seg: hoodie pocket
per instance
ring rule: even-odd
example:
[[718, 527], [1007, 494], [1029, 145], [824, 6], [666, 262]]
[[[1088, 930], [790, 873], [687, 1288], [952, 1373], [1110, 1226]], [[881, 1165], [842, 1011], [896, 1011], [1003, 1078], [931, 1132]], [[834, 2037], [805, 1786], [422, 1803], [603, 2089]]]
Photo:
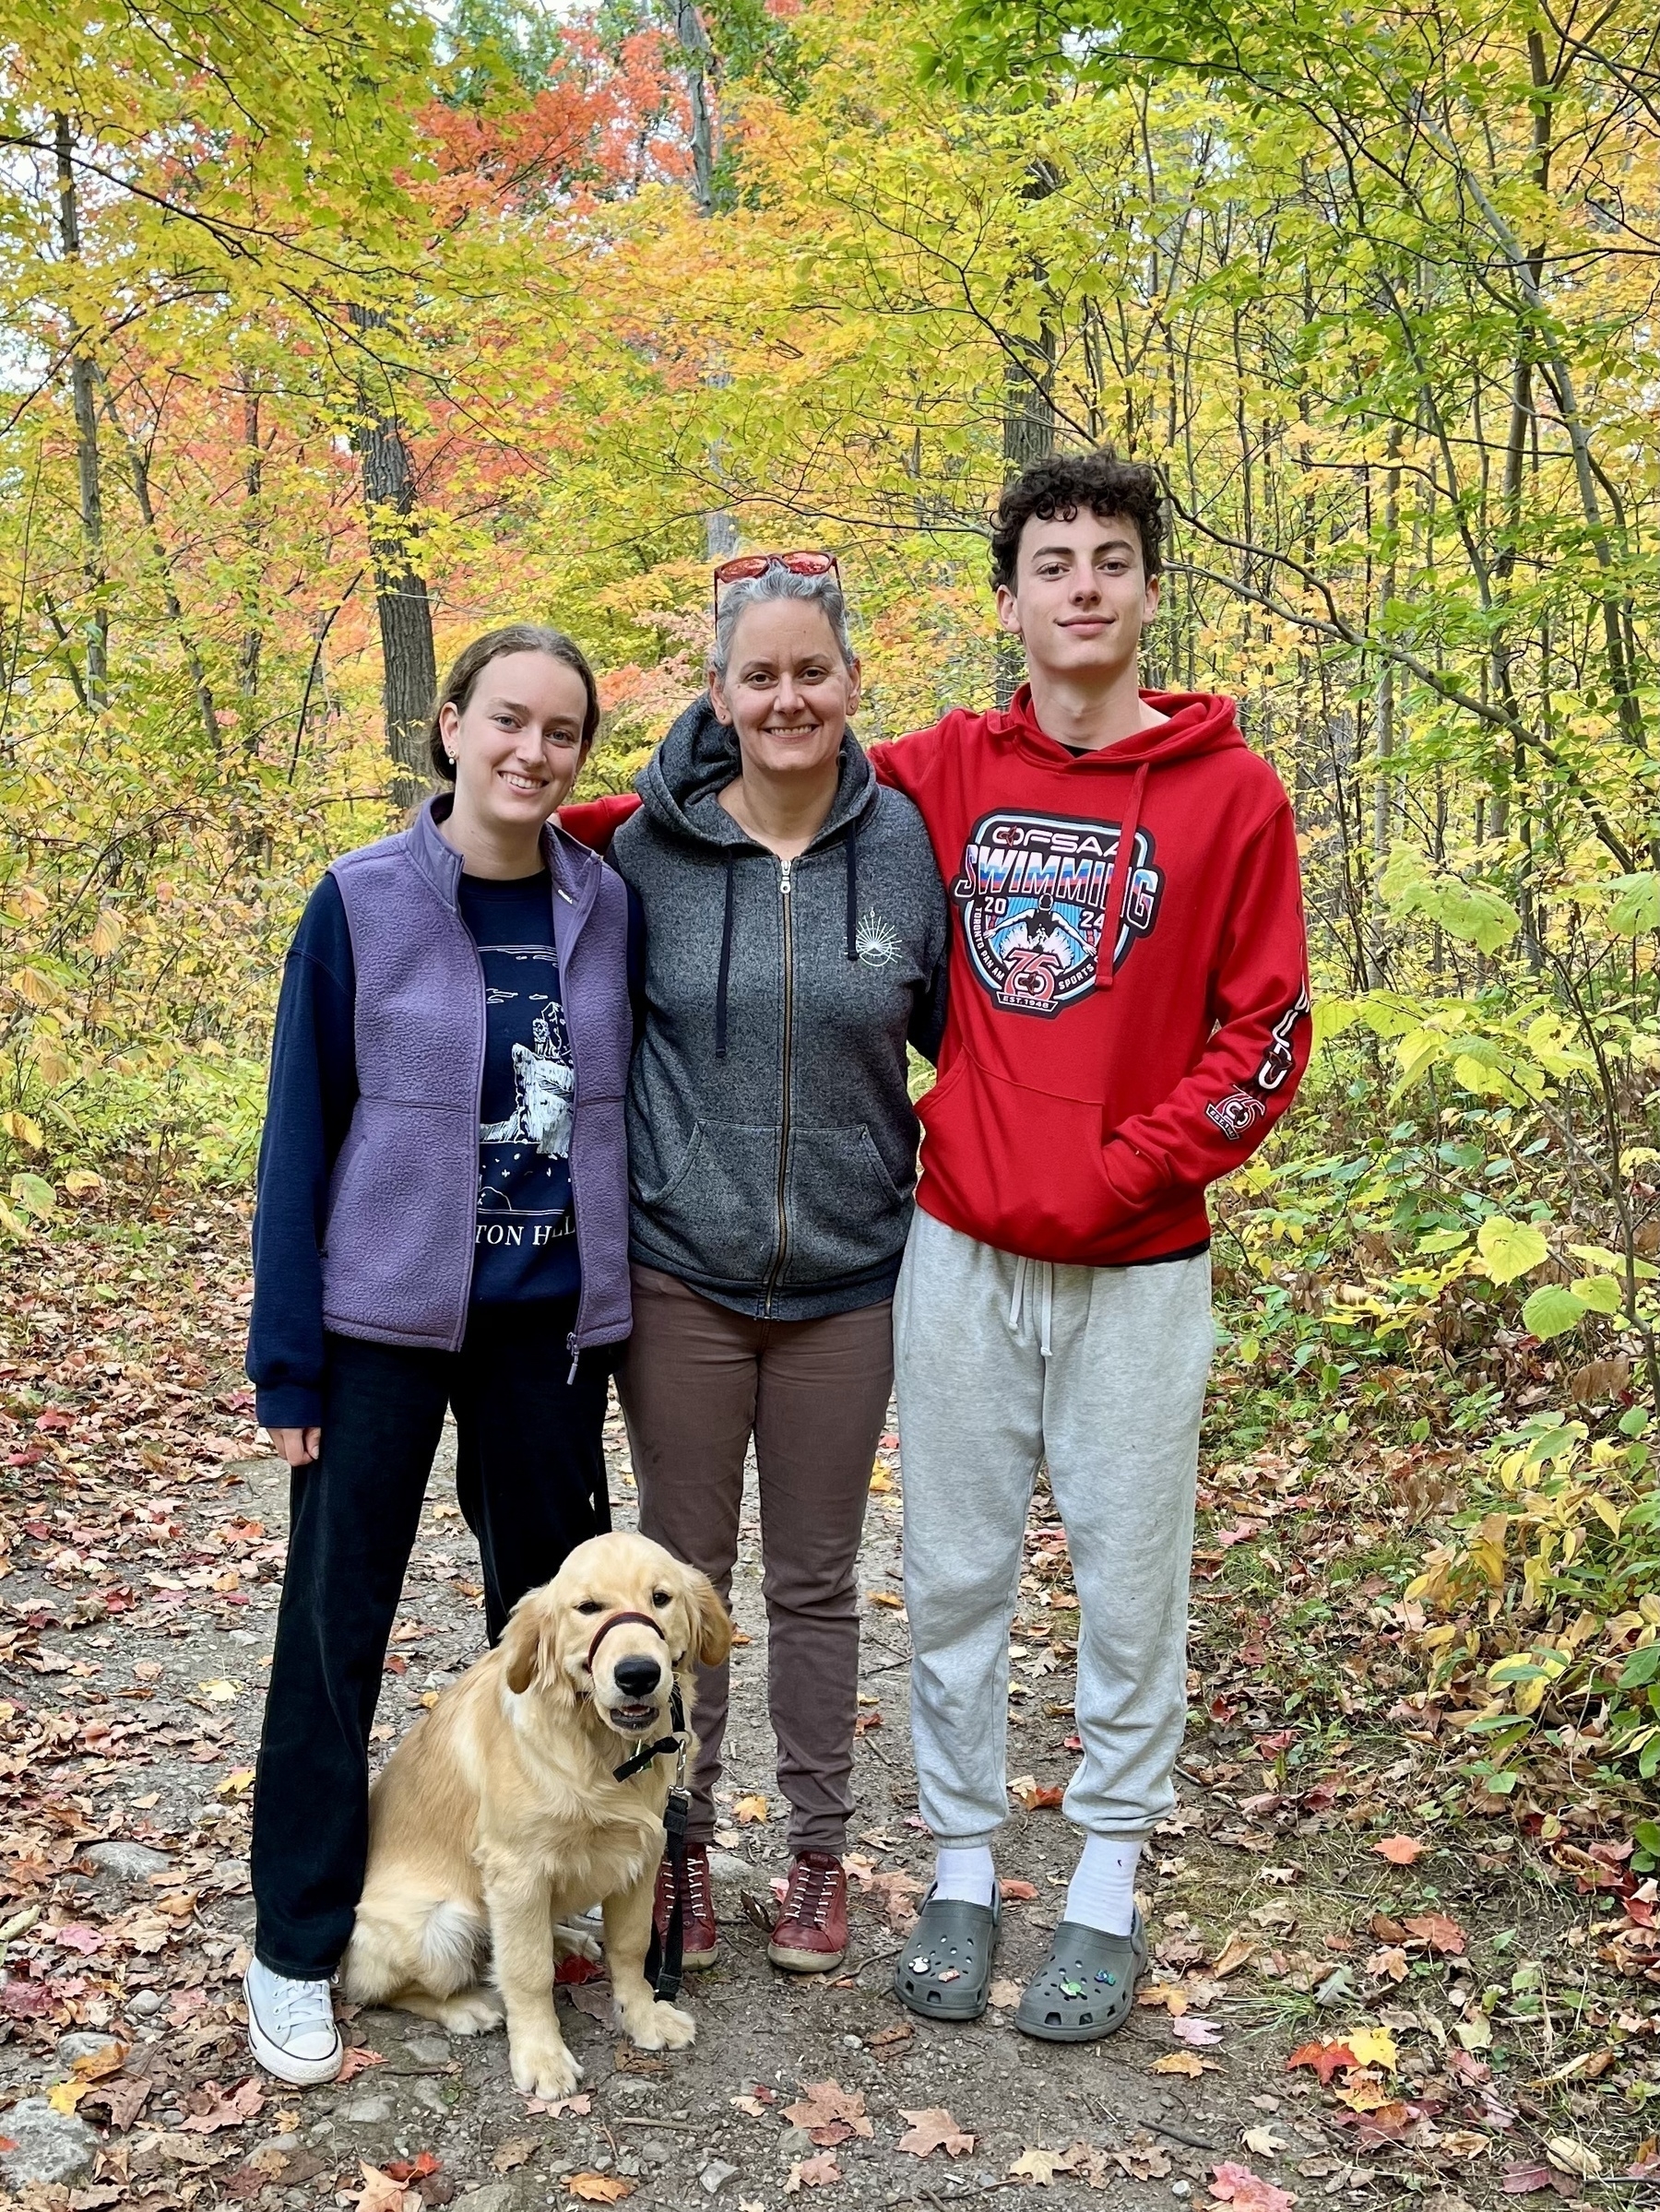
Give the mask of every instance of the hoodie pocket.
[[754, 1126], [698, 1121], [685, 1153], [665, 1184], [655, 1189], [634, 1189], [635, 1239], [671, 1272], [680, 1269], [710, 1281], [740, 1286], [758, 1286], [771, 1272], [777, 1243], [777, 1130], [774, 1125]]
[[797, 1291], [865, 1273], [899, 1255], [910, 1214], [910, 1194], [896, 1184], [865, 1125], [798, 1126], [792, 1130], [787, 1202], [788, 1241], [780, 1285]]
[[1029, 1087], [992, 1072], [965, 1049], [959, 1049], [943, 1079], [918, 1103], [923, 1130], [921, 1173], [937, 1196], [936, 1211], [948, 1222], [996, 1248], [1034, 1258], [1073, 1261], [1124, 1236], [1132, 1226], [1156, 1216], [1176, 1194], [1149, 1187], [1150, 1165], [1132, 1178], [1140, 1187], [1132, 1192], [1111, 1176], [1103, 1105]]

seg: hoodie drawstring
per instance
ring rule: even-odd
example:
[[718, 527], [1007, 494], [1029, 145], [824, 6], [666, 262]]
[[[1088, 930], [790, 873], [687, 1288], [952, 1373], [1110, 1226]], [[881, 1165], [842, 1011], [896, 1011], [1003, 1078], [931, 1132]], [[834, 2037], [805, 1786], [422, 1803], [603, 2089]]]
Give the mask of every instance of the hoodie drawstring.
[[1137, 765], [1114, 858], [1112, 873], [1107, 891], [1106, 927], [1097, 962], [1097, 987], [1110, 990], [1114, 982], [1118, 949], [1130, 883], [1134, 871], [1134, 848], [1139, 828], [1139, 819], [1149, 766], [1144, 761]]
[[735, 893], [734, 877], [735, 862], [733, 854], [729, 849], [725, 862], [724, 916], [716, 1002], [716, 1058], [722, 1060], [727, 1057], [729, 979], [733, 935]]
[[1018, 1340], [1026, 1341], [1028, 1307], [1035, 1303], [1040, 1355], [1045, 1358], [1051, 1356], [1051, 1331], [1053, 1309], [1054, 1263], [1016, 1256], [1009, 1315], [1009, 1328]]
[[858, 934], [858, 901], [856, 846], [857, 825], [849, 825], [844, 843], [846, 875], [846, 956], [850, 963], [859, 960]]

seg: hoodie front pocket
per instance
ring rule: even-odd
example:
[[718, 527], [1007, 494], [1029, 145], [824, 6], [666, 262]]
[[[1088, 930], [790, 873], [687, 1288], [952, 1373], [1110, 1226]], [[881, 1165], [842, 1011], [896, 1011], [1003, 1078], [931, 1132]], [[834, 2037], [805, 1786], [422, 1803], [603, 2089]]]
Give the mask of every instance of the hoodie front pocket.
[[795, 1291], [867, 1272], [900, 1253], [909, 1216], [909, 1193], [896, 1186], [866, 1126], [804, 1127], [798, 1123], [792, 1133], [787, 1195], [788, 1242], [780, 1285]]
[[775, 1125], [754, 1126], [698, 1121], [686, 1153], [667, 1183], [655, 1192], [635, 1190], [636, 1235], [672, 1273], [677, 1266], [706, 1279], [738, 1286], [760, 1288], [773, 1266], [777, 1238], [777, 1172], [779, 1132]]

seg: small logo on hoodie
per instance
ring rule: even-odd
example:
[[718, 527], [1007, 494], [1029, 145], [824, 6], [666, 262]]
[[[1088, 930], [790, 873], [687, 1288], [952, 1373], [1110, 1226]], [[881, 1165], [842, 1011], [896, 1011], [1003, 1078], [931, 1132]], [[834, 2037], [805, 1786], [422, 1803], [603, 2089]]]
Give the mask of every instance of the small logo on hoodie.
[[[966, 944], [976, 976], [1000, 1007], [1049, 1018], [1093, 990], [1097, 977], [1100, 940], [1106, 927], [1108, 891], [1120, 842], [1120, 823], [1001, 810], [983, 817], [971, 833], [952, 895], [961, 907]], [[1154, 928], [1163, 890], [1164, 873], [1155, 866], [1152, 833], [1137, 828], [1112, 965], [1120, 965], [1132, 943]]]
[[867, 908], [859, 920], [856, 940], [856, 950], [858, 960], [867, 965], [890, 965], [900, 958], [903, 948], [897, 932], [888, 922], [872, 909]]

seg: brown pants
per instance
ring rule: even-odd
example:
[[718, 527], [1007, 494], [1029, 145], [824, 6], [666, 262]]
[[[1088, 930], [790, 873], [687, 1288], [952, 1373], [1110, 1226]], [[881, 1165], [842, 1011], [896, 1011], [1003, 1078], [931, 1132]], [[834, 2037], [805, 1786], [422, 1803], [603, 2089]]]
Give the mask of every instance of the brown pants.
[[[753, 1434], [758, 1468], [769, 1643], [768, 1709], [777, 1745], [777, 1781], [790, 1807], [790, 1850], [841, 1852], [852, 1807], [851, 1775], [859, 1652], [856, 1565], [873, 1456], [889, 1401], [893, 1369], [891, 1300], [811, 1322], [753, 1320], [713, 1303], [667, 1273], [636, 1265], [632, 1269], [634, 1324], [618, 1379], [637, 1485], [642, 1532], [708, 1575], [726, 1598], [736, 1561], [745, 1454]], [[709, 1842], [729, 1702], [729, 1668], [699, 1669], [694, 1723], [701, 1745], [693, 1780], [690, 1839]]]

